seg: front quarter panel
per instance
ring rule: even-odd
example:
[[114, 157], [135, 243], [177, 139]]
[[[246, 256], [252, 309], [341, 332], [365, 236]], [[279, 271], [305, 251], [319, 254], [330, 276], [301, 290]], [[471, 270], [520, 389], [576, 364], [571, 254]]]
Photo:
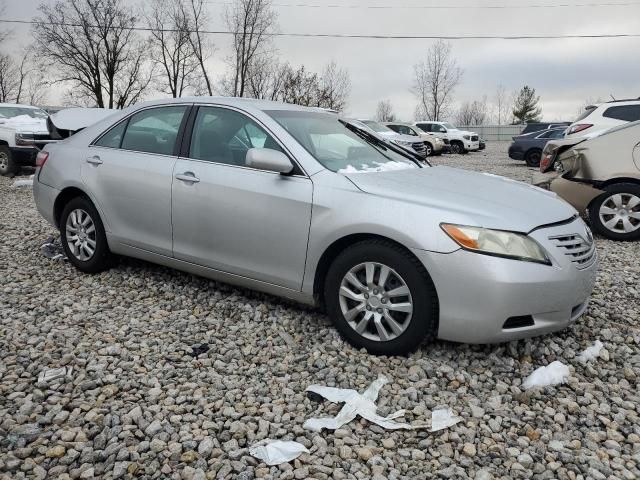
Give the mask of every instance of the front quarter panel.
[[[303, 287], [304, 292], [312, 292], [316, 269], [323, 254], [333, 243], [347, 236], [358, 234], [368, 234], [386, 237], [403, 245], [408, 248], [416, 248], [444, 253], [448, 253], [458, 250], [459, 246], [442, 231], [439, 225], [444, 215], [427, 207], [388, 198], [384, 198], [361, 191], [346, 176], [325, 170], [313, 176], [314, 186], [314, 196], [307, 262]], [[367, 175], [376, 173], [362, 173]]]

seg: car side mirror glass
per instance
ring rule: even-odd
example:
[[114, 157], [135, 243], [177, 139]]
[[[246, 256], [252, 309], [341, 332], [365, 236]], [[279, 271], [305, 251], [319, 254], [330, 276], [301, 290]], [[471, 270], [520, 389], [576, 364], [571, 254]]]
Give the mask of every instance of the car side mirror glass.
[[268, 148], [252, 148], [247, 151], [245, 161], [245, 165], [252, 168], [274, 172], [282, 174], [287, 174], [291, 173], [293, 169], [293, 165], [291, 161], [284, 153]]

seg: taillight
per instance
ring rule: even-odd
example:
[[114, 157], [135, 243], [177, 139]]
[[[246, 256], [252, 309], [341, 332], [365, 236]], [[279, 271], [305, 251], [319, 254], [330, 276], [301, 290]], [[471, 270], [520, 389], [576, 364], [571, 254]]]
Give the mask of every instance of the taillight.
[[580, 132], [589, 128], [593, 126], [593, 124], [577, 124], [572, 126], [568, 129], [567, 134], [568, 135]]
[[36, 167], [43, 167], [49, 156], [49, 152], [41, 151], [37, 154], [36, 159]]
[[545, 173], [549, 166], [550, 166], [552, 159], [551, 155], [547, 154], [543, 158], [540, 163], [540, 171], [541, 173]]

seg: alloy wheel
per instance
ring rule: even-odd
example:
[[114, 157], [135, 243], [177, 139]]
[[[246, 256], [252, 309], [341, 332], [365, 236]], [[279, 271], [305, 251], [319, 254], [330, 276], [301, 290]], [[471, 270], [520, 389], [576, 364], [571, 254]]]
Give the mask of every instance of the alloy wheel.
[[96, 249], [96, 230], [95, 225], [90, 215], [84, 209], [75, 209], [68, 215], [65, 227], [66, 233], [66, 238], [69, 249], [76, 259], [83, 261], [89, 261], [93, 256]]
[[349, 326], [363, 337], [373, 341], [383, 342], [392, 340], [400, 336], [407, 328], [411, 321], [413, 310], [413, 303], [410, 291], [404, 279], [394, 270], [384, 264], [373, 262], [367, 262], [357, 265], [349, 270], [343, 278], [338, 295], [341, 311]]
[[8, 156], [6, 152], [0, 152], [0, 172], [5, 172], [8, 170], [9, 166], [9, 160]]
[[428, 144], [425, 145], [426, 149], [426, 156], [431, 156], [433, 152], [432, 147]]
[[629, 193], [615, 193], [607, 198], [601, 205], [599, 211], [599, 217], [602, 225], [612, 232], [626, 234], [634, 232], [640, 228], [640, 197]]

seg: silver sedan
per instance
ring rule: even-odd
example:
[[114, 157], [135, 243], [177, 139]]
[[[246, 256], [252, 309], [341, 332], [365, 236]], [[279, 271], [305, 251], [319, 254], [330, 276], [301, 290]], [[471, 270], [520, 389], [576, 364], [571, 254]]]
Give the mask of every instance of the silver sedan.
[[569, 326], [585, 311], [594, 282], [597, 260], [592, 234], [573, 208], [551, 193], [500, 177], [443, 167], [432, 167], [403, 148], [386, 143], [351, 122], [321, 110], [256, 100], [206, 97], [156, 101], [137, 105], [88, 127], [39, 153], [34, 193], [39, 212], [61, 231], [61, 239], [68, 258], [80, 271], [92, 273], [108, 268], [113, 254], [130, 256], [325, 308], [340, 333], [354, 345], [376, 354], [404, 354], [416, 348], [425, 340], [437, 338], [472, 343], [500, 342], [550, 332]]

